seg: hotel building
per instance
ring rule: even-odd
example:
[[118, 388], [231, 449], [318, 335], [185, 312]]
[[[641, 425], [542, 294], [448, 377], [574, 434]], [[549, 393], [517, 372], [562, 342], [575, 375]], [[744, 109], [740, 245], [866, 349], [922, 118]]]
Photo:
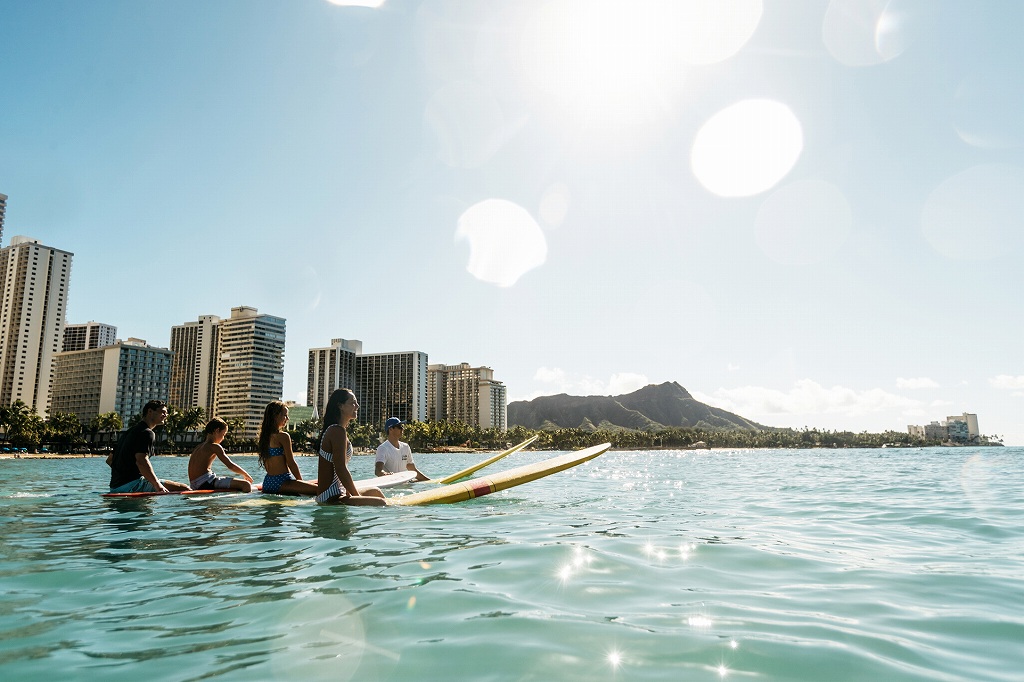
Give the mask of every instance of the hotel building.
[[972, 442], [977, 441], [980, 435], [977, 414], [967, 413], [960, 415], [947, 417], [947, 424], [950, 425], [950, 431], [951, 439], [955, 441], [959, 439], [963, 439]]
[[53, 359], [61, 347], [72, 258], [72, 253], [43, 245], [37, 240], [22, 236], [15, 236], [8, 247], [0, 249], [0, 383], [0, 405], [7, 406], [20, 399], [42, 417], [46, 417], [53, 376]]
[[63, 335], [62, 352], [100, 348], [112, 345], [117, 341], [116, 336], [117, 330], [115, 326], [92, 321], [82, 324], [65, 324]]
[[977, 443], [981, 437], [978, 422], [977, 414], [969, 413], [963, 413], [962, 415], [948, 416], [944, 422], [934, 421], [925, 426], [913, 425], [908, 425], [908, 432], [911, 436], [927, 440], [938, 440], [943, 442], [964, 443]]
[[338, 388], [350, 388], [355, 390], [356, 380], [356, 358], [362, 351], [362, 341], [337, 338], [331, 340], [331, 345], [327, 347], [309, 349], [307, 385], [307, 406], [315, 407], [314, 416], [322, 417], [324, 408], [331, 393]]
[[172, 352], [168, 349], [149, 346], [144, 340], [131, 338], [104, 347], [60, 352], [54, 358], [54, 377], [50, 409], [52, 413], [74, 413], [84, 425], [100, 414], [117, 411], [125, 425], [133, 417], [140, 414], [144, 405], [151, 400], [167, 400], [168, 396]]
[[217, 370], [217, 344], [221, 318], [213, 315], [203, 315], [195, 321], [172, 327], [170, 338], [170, 347], [173, 352], [171, 372], [169, 401], [172, 405], [183, 409], [201, 407], [211, 417], [215, 393]]
[[352, 388], [360, 405], [358, 422], [382, 427], [385, 420], [392, 416], [407, 421], [422, 421], [426, 420], [427, 354], [419, 351], [362, 354], [362, 342], [357, 340], [333, 339], [329, 347], [309, 349], [307, 401], [310, 406], [315, 406], [317, 415], [321, 417], [329, 395], [337, 388]]
[[384, 421], [390, 417], [396, 417], [404, 421], [426, 421], [427, 354], [419, 351], [407, 351], [392, 353], [379, 353], [356, 356], [356, 367], [355, 392], [360, 404], [358, 422], [383, 427]]
[[244, 425], [242, 436], [248, 438], [257, 437], [265, 406], [271, 401], [281, 399], [283, 391], [283, 375], [286, 322], [284, 318], [258, 313], [256, 308], [241, 306], [232, 308], [230, 318], [219, 320], [216, 347], [216, 372], [213, 408], [209, 415], [227, 420], [240, 419]]
[[3, 230], [5, 220], [6, 204], [8, 197], [7, 195], [0, 193], [0, 242], [2, 242]]
[[447, 420], [460, 422], [483, 429], [507, 430], [507, 391], [503, 383], [493, 379], [493, 369], [486, 367], [471, 367], [467, 362], [456, 365], [429, 365], [428, 370], [427, 419], [438, 421]]

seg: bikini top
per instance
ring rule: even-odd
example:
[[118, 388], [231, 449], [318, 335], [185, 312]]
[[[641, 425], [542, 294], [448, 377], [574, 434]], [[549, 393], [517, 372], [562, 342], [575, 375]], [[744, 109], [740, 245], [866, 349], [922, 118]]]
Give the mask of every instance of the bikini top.
[[284, 456], [284, 451], [283, 447], [273, 447], [268, 449], [266, 456], [267, 458], [271, 457]]
[[[333, 453], [327, 451], [323, 449], [321, 441], [321, 445], [318, 455], [324, 459], [328, 462], [333, 462]], [[348, 442], [348, 444], [345, 461], [346, 461], [346, 465], [350, 460], [353, 453], [353, 447], [351, 442]]]

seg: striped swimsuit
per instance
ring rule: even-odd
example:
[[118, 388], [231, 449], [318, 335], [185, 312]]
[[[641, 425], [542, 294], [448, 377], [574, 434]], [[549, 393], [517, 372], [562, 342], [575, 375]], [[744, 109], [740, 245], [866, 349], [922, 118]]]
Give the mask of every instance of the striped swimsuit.
[[[332, 470], [333, 479], [331, 485], [316, 497], [316, 503], [322, 504], [335, 497], [344, 496], [348, 494], [341, 483], [336, 470]], [[321, 445], [318, 455], [329, 463], [333, 463], [333, 456], [331, 452], [325, 451]], [[353, 446], [349, 441], [346, 456], [346, 466], [352, 456]]]

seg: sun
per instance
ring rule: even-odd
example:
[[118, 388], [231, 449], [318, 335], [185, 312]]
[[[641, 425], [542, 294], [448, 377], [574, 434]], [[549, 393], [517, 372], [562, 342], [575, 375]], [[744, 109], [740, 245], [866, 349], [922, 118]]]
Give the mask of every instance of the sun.
[[721, 61], [735, 54], [749, 39], [759, 23], [762, 11], [761, 0], [648, 0], [644, 1], [606, 0], [558, 0], [540, 5], [523, 32], [519, 62], [524, 78], [550, 105], [566, 114], [579, 126], [613, 128], [649, 119], [670, 110], [675, 97], [684, 88], [689, 67]]

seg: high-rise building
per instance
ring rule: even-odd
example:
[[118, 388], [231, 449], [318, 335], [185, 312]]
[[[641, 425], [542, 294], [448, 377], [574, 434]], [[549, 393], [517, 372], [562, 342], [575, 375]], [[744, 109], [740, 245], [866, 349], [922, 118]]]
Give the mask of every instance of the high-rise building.
[[87, 424], [97, 415], [116, 411], [126, 424], [133, 417], [140, 414], [144, 405], [151, 400], [168, 400], [172, 351], [168, 349], [148, 346], [144, 340], [131, 338], [104, 347], [61, 352], [55, 355], [51, 413], [74, 413], [83, 424]]
[[307, 388], [307, 406], [315, 408], [314, 416], [322, 417], [324, 408], [331, 393], [338, 388], [351, 388], [354, 392], [356, 384], [356, 358], [362, 351], [362, 342], [357, 340], [338, 339], [331, 340], [331, 345], [327, 347], [309, 349]]
[[952, 424], [955, 422], [962, 423], [963, 427], [958, 427], [957, 436], [962, 435], [963, 440], [977, 441], [980, 435], [977, 414], [969, 413], [962, 413], [962, 415], [948, 416], [947, 423]]
[[169, 400], [172, 405], [183, 409], [201, 407], [211, 417], [214, 402], [217, 370], [217, 341], [221, 319], [213, 315], [203, 315], [195, 321], [172, 327], [170, 339], [170, 347], [174, 354], [172, 362]]
[[241, 419], [244, 425], [242, 436], [249, 438], [257, 437], [264, 410], [268, 402], [282, 399], [286, 319], [265, 314], [259, 314], [256, 308], [240, 306], [231, 309], [231, 318], [220, 320], [217, 338], [215, 391], [212, 415], [226, 420]]
[[42, 416], [46, 416], [53, 374], [53, 357], [61, 348], [72, 257], [72, 253], [43, 245], [38, 240], [16, 235], [7, 247], [0, 249], [0, 376], [0, 405], [9, 405], [20, 399]]
[[7, 195], [0, 193], [0, 242], [2, 242], [3, 230], [5, 220], [6, 204], [8, 197]]
[[385, 420], [390, 417], [397, 417], [405, 421], [424, 421], [426, 417], [427, 354], [418, 350], [392, 353], [379, 353], [356, 356], [356, 373], [354, 390], [360, 405], [358, 422], [382, 427]]
[[117, 327], [110, 325], [91, 321], [83, 324], [68, 324], [64, 325], [62, 352], [100, 348], [112, 345], [116, 342]]
[[428, 370], [428, 388], [427, 411], [429, 419], [437, 421], [446, 420], [457, 421], [484, 429], [493, 428], [507, 430], [507, 391], [503, 383], [493, 379], [493, 369], [486, 367], [473, 368], [467, 362], [456, 365], [429, 365]]
[[328, 347], [309, 349], [307, 404], [316, 408], [316, 414], [321, 417], [329, 397], [336, 388], [351, 388], [360, 404], [358, 422], [382, 427], [385, 420], [393, 416], [406, 421], [423, 421], [426, 417], [426, 396], [427, 354], [419, 351], [388, 353], [362, 354], [362, 341], [334, 338]]

